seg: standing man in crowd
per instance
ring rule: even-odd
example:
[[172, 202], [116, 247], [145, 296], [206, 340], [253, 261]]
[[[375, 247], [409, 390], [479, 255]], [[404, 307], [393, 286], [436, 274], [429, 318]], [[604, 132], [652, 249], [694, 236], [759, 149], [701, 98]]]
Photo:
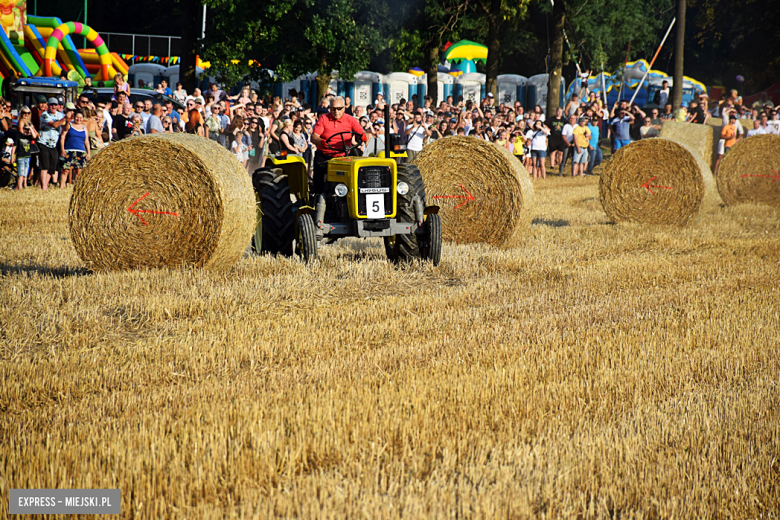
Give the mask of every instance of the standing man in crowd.
[[48, 99], [48, 110], [41, 115], [41, 129], [39, 141], [39, 157], [41, 173], [41, 184], [42, 190], [47, 190], [50, 181], [57, 171], [59, 160], [59, 156], [58, 145], [62, 126], [66, 123], [65, 117], [63, 113], [57, 110], [58, 104], [58, 100], [52, 97]]
[[411, 125], [406, 129], [407, 147], [407, 162], [413, 162], [422, 149], [426, 138], [430, 136], [432, 133], [422, 122], [422, 116], [419, 112], [414, 115], [414, 119]]
[[599, 145], [600, 135], [600, 125], [592, 120], [587, 124], [591, 134], [588, 147], [588, 154], [587, 175], [594, 175], [593, 168], [601, 164], [603, 160], [603, 153]]
[[625, 109], [623, 107], [619, 112], [617, 117], [613, 118], [610, 123], [612, 127], [615, 138], [614, 142], [613, 153], [625, 146], [631, 143], [630, 130], [631, 126], [635, 119], [633, 115]]
[[574, 142], [572, 176], [576, 177], [577, 175], [584, 176], [585, 166], [588, 160], [588, 151], [591, 135], [590, 131], [587, 125], [587, 117], [580, 117], [578, 121], [578, 125], [574, 128], [572, 133]]
[[555, 117], [548, 119], [545, 124], [550, 130], [548, 141], [549, 143], [549, 153], [551, 168], [557, 167], [562, 161], [563, 155], [567, 148], [567, 144], [562, 137], [562, 132], [565, 125], [566, 127], [566, 120], [563, 116], [563, 108], [558, 107], [556, 111]]
[[152, 107], [151, 114], [147, 121], [145, 129], [145, 134], [163, 133], [163, 128], [161, 119], [162, 113], [162, 106], [158, 103]]
[[[577, 117], [574, 115], [570, 115], [568, 123], [564, 127], [561, 134], [567, 148], [564, 151], [562, 160], [559, 166], [559, 176], [563, 176], [565, 165], [569, 156], [573, 156], [575, 146], [573, 134], [574, 129], [577, 125]], [[572, 175], [575, 175], [575, 164], [573, 161], [572, 170]]]
[[[344, 156], [344, 144], [351, 143], [355, 133], [362, 138], [363, 142], [367, 141], [367, 137], [358, 121], [352, 116], [344, 113], [345, 103], [343, 97], [337, 96], [330, 101], [329, 114], [321, 115], [313, 130], [311, 141], [318, 148], [314, 160], [313, 192], [317, 194], [324, 194], [327, 171], [327, 163], [331, 158]], [[328, 141], [329, 138], [342, 132], [354, 132], [350, 137], [344, 135], [343, 142], [340, 136]]]

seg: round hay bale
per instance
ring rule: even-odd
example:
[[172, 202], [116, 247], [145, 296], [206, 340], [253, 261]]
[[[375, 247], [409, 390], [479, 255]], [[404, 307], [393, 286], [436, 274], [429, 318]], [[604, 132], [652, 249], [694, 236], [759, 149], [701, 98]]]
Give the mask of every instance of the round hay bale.
[[767, 134], [754, 136], [740, 140], [723, 157], [719, 166], [717, 180], [718, 190], [724, 202], [730, 205], [741, 203], [757, 203], [780, 206], [780, 136]]
[[427, 145], [417, 157], [415, 163], [420, 170], [426, 187], [427, 203], [440, 206], [444, 240], [460, 244], [473, 243], [486, 243], [497, 246], [511, 247], [530, 226], [533, 189], [528, 173], [518, 159], [496, 144], [472, 137], [450, 136]]
[[695, 153], [699, 154], [712, 171], [714, 167], [717, 156], [717, 150], [720, 133], [720, 127], [715, 127], [708, 125], [689, 123], [682, 123], [671, 120], [665, 120], [663, 124], [659, 137], [665, 138], [685, 145]]
[[214, 269], [232, 267], [246, 250], [255, 226], [255, 199], [249, 175], [225, 148], [210, 140], [193, 134], [154, 134], [122, 140], [100, 151], [88, 164], [77, 181], [70, 201], [69, 222], [71, 237], [77, 252], [88, 268], [94, 270], [114, 270], [144, 267], [168, 267], [193, 266]]
[[711, 172], [700, 156], [678, 142], [662, 138], [653, 138], [634, 142], [618, 150], [603, 170], [600, 179], [600, 199], [607, 216], [614, 222], [624, 221], [657, 224], [685, 225], [701, 211], [716, 206], [719, 202]]

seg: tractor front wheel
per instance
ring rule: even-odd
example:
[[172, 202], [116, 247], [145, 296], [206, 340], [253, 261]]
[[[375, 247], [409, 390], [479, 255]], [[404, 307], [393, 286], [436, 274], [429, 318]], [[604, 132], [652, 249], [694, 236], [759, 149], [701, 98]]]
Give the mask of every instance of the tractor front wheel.
[[297, 225], [296, 248], [298, 254], [306, 263], [317, 259], [317, 244], [316, 229], [314, 223], [310, 214], [303, 214], [298, 217]]
[[[398, 182], [405, 182], [410, 188], [405, 195], [398, 195], [397, 202], [396, 220], [400, 223], [412, 223], [416, 221], [413, 200], [415, 196], [419, 198], [425, 208], [425, 187], [419, 170], [415, 165], [401, 164], [398, 168]], [[401, 234], [383, 238], [388, 259], [395, 261], [403, 261], [423, 258], [420, 249], [416, 234]]]
[[421, 247], [422, 258], [431, 261], [435, 267], [440, 263], [442, 251], [442, 225], [440, 216], [437, 214], [429, 214], [426, 219], [425, 224], [425, 236], [426, 244]]

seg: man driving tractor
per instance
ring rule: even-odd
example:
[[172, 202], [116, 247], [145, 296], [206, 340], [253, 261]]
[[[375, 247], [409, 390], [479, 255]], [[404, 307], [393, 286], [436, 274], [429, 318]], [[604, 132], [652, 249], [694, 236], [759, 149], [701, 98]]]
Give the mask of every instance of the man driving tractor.
[[367, 141], [367, 137], [358, 121], [352, 116], [345, 113], [345, 99], [339, 95], [331, 100], [328, 114], [321, 115], [313, 130], [311, 141], [318, 148], [314, 157], [313, 180], [313, 192], [319, 194], [324, 193], [328, 166], [328, 161], [336, 157], [343, 157], [346, 149], [353, 145], [353, 138], [359, 135], [363, 142]]

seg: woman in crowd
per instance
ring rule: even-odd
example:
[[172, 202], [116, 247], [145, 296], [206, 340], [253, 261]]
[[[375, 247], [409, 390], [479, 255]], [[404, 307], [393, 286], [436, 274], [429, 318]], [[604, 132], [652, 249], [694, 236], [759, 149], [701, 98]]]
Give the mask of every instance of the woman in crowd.
[[181, 82], [177, 82], [175, 90], [173, 92], [173, 98], [179, 102], [184, 103], [188, 95], [186, 90], [184, 90]]
[[[33, 124], [24, 118], [20, 117], [16, 130], [10, 131], [7, 135], [12, 138], [14, 143], [11, 152], [11, 161], [15, 159], [17, 167], [17, 184], [16, 189], [21, 190], [28, 187], [28, 179], [31, 169], [30, 167], [32, 156], [39, 151], [36, 142], [38, 138], [38, 133]], [[23, 110], [28, 107], [24, 107]]]
[[185, 128], [186, 133], [202, 136], [204, 136], [204, 129], [203, 120], [195, 102], [194, 99], [189, 99], [186, 104], [187, 106], [187, 122]]
[[547, 137], [551, 131], [542, 123], [541, 119], [534, 122], [533, 129], [529, 130], [526, 135], [526, 140], [530, 145], [532, 161], [531, 167], [533, 179], [541, 178], [546, 179], [545, 161], [547, 150]]
[[281, 146], [281, 150], [287, 151], [288, 155], [301, 155], [296, 147], [292, 136], [293, 124], [292, 120], [288, 119], [283, 122], [283, 124], [279, 134]]
[[259, 121], [256, 119], [251, 119], [249, 127], [249, 133], [251, 141], [251, 148], [249, 152], [249, 159], [247, 164], [247, 168], [250, 173], [259, 168], [262, 158], [262, 151], [264, 147], [265, 137], [259, 126]]
[[144, 135], [145, 132], [143, 126], [143, 119], [141, 115], [135, 112], [131, 117], [131, 121], [133, 126], [129, 136], [137, 136]]
[[125, 92], [129, 99], [130, 91], [130, 87], [129, 83], [125, 82], [124, 78], [121, 73], [117, 73], [114, 77], [114, 83], [115, 81], [114, 90], [114, 94], [112, 100], [117, 101], [117, 94], [121, 91]]
[[171, 117], [166, 115], [161, 120], [163, 128], [163, 133], [172, 133], [176, 131]]
[[303, 157], [306, 152], [308, 145], [306, 137], [303, 132], [303, 123], [300, 119], [293, 124], [293, 129], [292, 136], [293, 144], [297, 150], [299, 155]]
[[60, 144], [61, 156], [63, 160], [62, 165], [63, 170], [59, 182], [60, 188], [64, 188], [67, 181], [75, 183], [86, 163], [91, 157], [90, 148], [90, 144], [86, 127], [84, 123], [84, 117], [82, 112], [78, 111], [74, 113], [73, 120], [65, 125], [60, 140]]
[[248, 150], [244, 142], [243, 121], [241, 118], [236, 117], [228, 128], [228, 133], [230, 137], [230, 151], [244, 168], [246, 168], [245, 154]]
[[102, 131], [102, 113], [98, 114], [94, 110], [86, 109], [82, 109], [81, 111], [84, 117], [84, 124], [87, 130], [90, 145], [90, 149], [96, 153], [102, 149], [105, 145], [103, 140]]

